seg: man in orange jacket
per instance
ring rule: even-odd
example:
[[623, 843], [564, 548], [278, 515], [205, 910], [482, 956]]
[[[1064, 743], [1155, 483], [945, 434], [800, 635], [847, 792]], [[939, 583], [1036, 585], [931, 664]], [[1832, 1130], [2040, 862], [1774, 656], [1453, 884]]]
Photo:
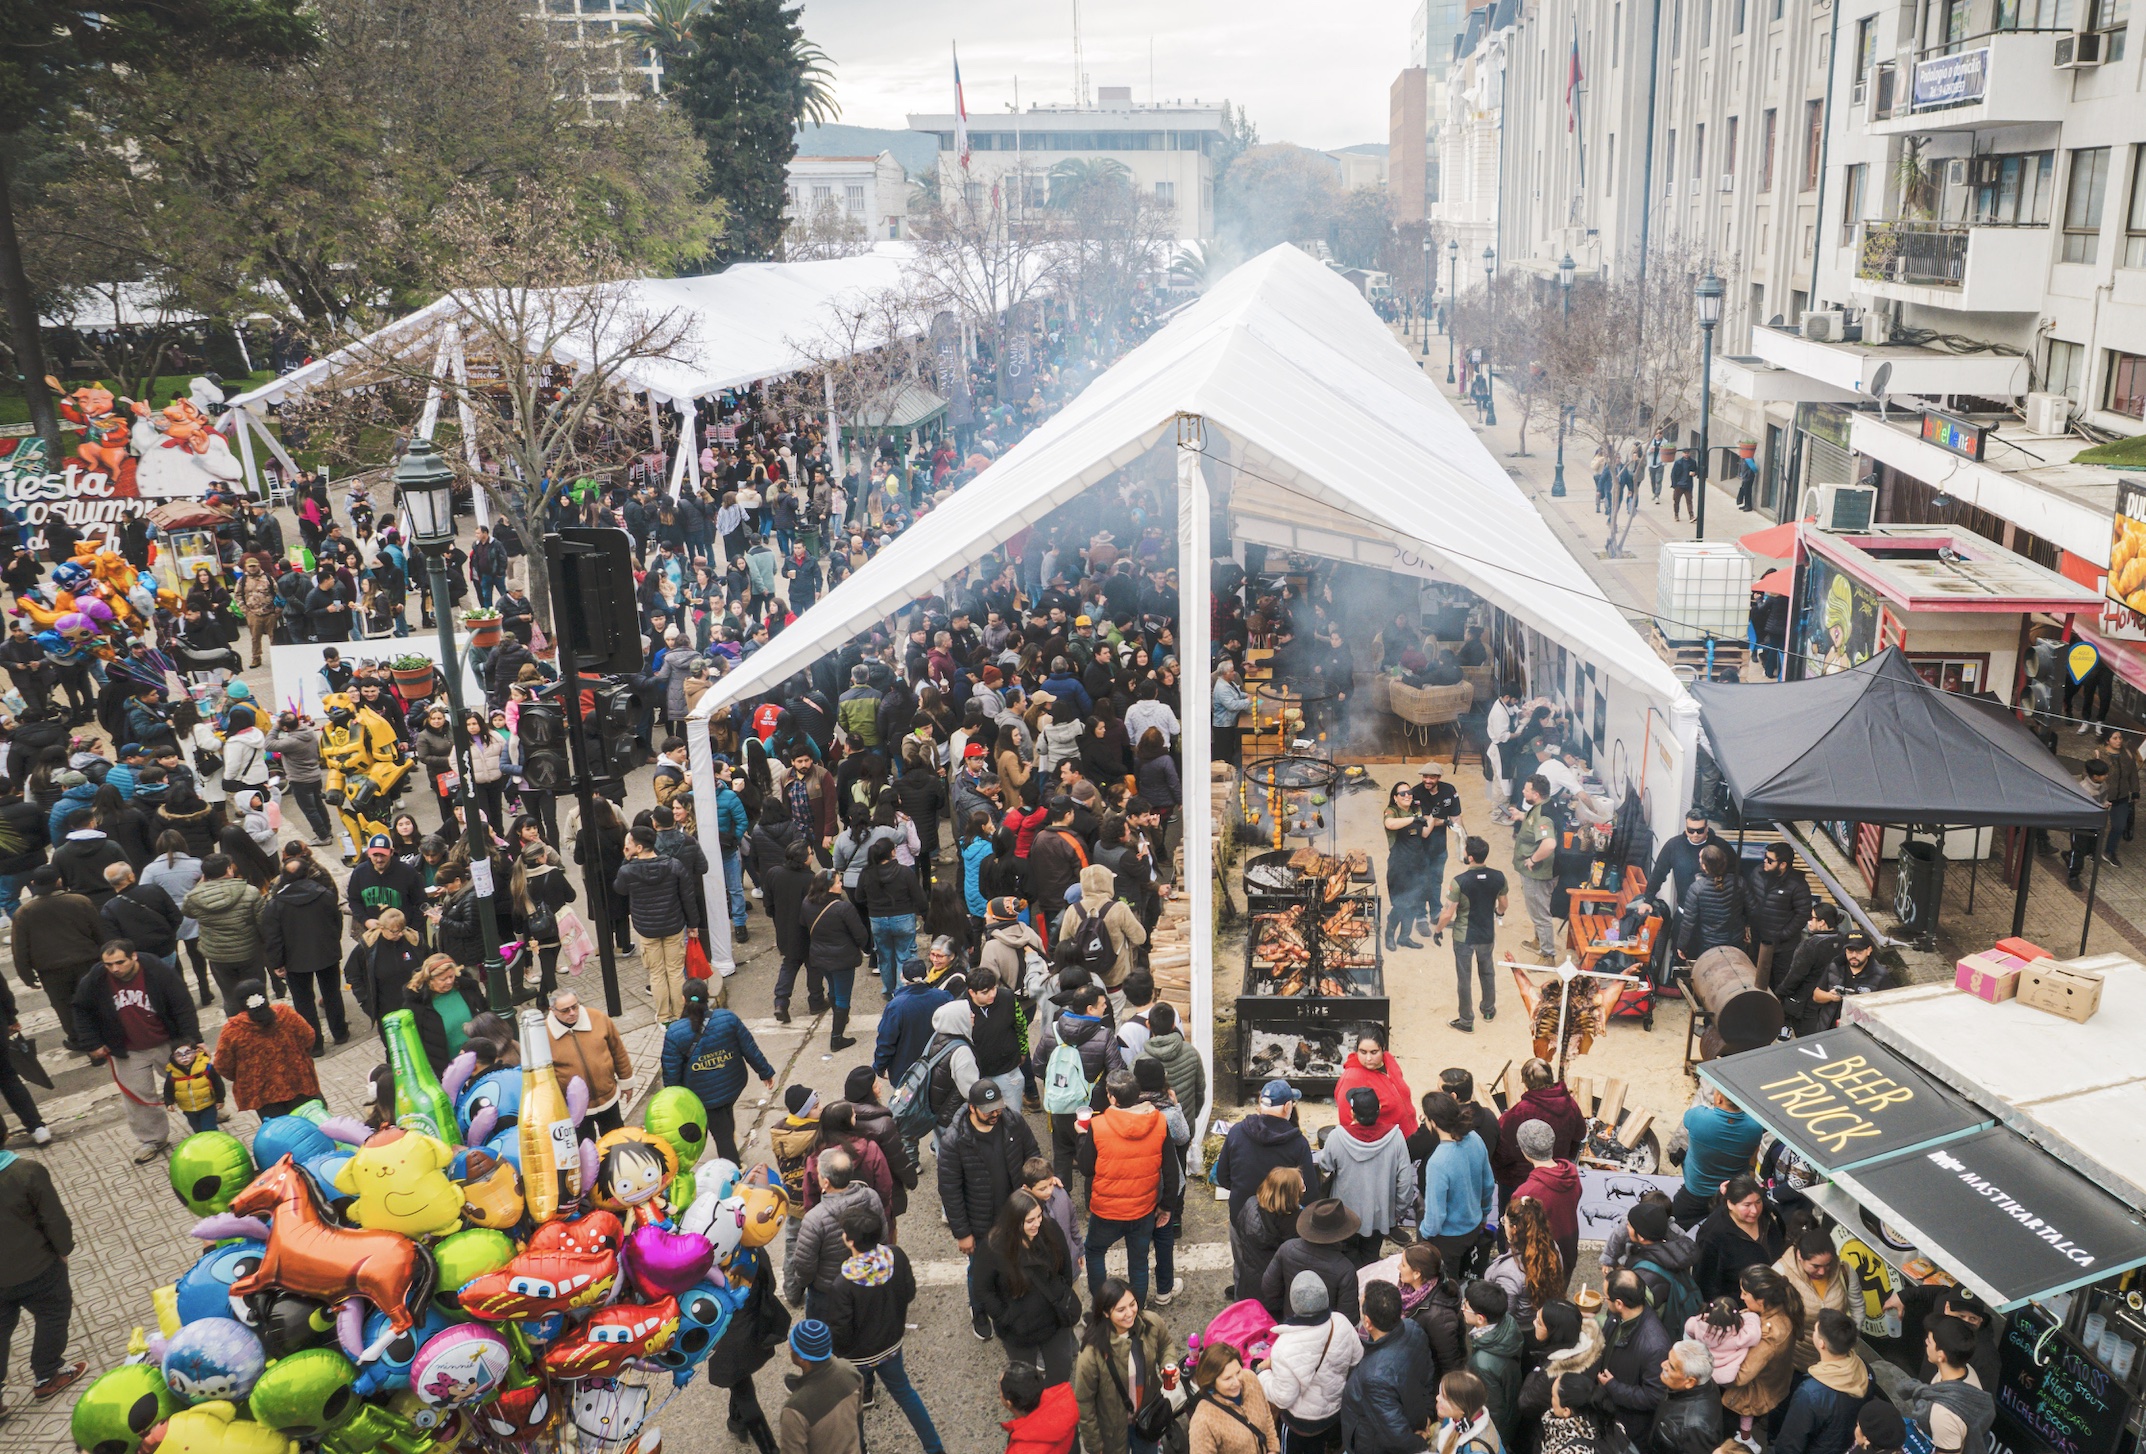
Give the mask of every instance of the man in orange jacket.
[[[1190, 1129], [1167, 1086], [1154, 1096], [1142, 1096], [1133, 1073], [1121, 1070], [1110, 1074], [1105, 1083], [1111, 1105], [1098, 1116], [1083, 1119], [1076, 1154], [1077, 1168], [1089, 1178], [1089, 1219], [1085, 1240], [1091, 1299], [1099, 1295], [1104, 1278], [1103, 1253], [1121, 1238], [1126, 1242], [1131, 1288], [1142, 1307], [1149, 1304], [1148, 1252], [1158, 1222], [1167, 1223], [1180, 1174], [1177, 1156], [1164, 1150], [1189, 1143]], [[1171, 1295], [1158, 1293], [1154, 1302], [1166, 1304]]]

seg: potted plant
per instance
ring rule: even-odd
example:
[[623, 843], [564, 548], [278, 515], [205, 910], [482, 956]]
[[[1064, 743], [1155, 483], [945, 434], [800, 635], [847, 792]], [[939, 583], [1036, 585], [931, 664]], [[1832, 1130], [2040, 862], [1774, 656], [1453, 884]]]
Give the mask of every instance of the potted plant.
[[400, 654], [390, 661], [390, 673], [396, 685], [405, 695], [428, 695], [433, 687], [435, 664], [429, 657], [419, 654]]
[[475, 608], [464, 612], [462, 618], [464, 626], [471, 634], [470, 647], [477, 649], [492, 649], [500, 643], [502, 617], [498, 611], [487, 608]]

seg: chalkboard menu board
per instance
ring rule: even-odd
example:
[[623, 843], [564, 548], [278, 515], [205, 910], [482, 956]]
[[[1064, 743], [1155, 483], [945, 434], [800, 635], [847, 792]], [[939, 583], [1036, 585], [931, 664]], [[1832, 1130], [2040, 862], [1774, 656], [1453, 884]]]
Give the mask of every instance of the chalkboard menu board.
[[2032, 1305], [2012, 1313], [2001, 1347], [2001, 1382], [1995, 1398], [1997, 1412], [1992, 1438], [1998, 1454], [2115, 1454], [2126, 1423], [2130, 1393], [2071, 1337], [2061, 1332], [2049, 1337], [2042, 1350], [2047, 1365], [2038, 1365], [2034, 1350], [2053, 1321]]

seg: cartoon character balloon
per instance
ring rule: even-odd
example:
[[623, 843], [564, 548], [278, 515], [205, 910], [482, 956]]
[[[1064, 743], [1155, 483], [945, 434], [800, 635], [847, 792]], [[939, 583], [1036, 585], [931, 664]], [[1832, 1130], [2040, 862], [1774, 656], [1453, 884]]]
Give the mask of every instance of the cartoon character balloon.
[[618, 1250], [624, 1235], [617, 1216], [600, 1210], [571, 1222], [549, 1221], [536, 1228], [523, 1251], [504, 1268], [475, 1279], [461, 1289], [459, 1300], [466, 1312], [488, 1321], [531, 1320], [601, 1305], [619, 1276]]
[[158, 1368], [148, 1364], [125, 1364], [98, 1376], [81, 1395], [70, 1414], [70, 1433], [77, 1447], [91, 1454], [137, 1454], [146, 1435], [185, 1406], [170, 1388]]
[[684, 1087], [673, 1086], [659, 1089], [650, 1096], [644, 1112], [643, 1125], [650, 1132], [660, 1137], [672, 1147], [680, 1170], [694, 1167], [708, 1147], [708, 1129], [706, 1108], [697, 1095]]
[[204, 1252], [176, 1284], [176, 1313], [183, 1324], [207, 1318], [229, 1317], [251, 1326], [255, 1317], [242, 1299], [233, 1297], [232, 1285], [260, 1267], [267, 1250], [265, 1242], [246, 1239], [217, 1245]]
[[704, 1283], [692, 1288], [678, 1298], [680, 1314], [679, 1328], [668, 1347], [655, 1354], [655, 1361], [673, 1373], [674, 1383], [681, 1388], [691, 1381], [695, 1370], [709, 1355], [727, 1330], [731, 1319], [746, 1294]]
[[279, 1431], [240, 1415], [237, 1406], [228, 1401], [209, 1401], [174, 1414], [166, 1423], [164, 1436], [157, 1447], [159, 1454], [298, 1454], [299, 1443]]
[[226, 1131], [197, 1132], [181, 1141], [173, 1150], [166, 1165], [171, 1187], [183, 1205], [199, 1218], [226, 1212], [231, 1201], [257, 1172], [253, 1158], [243, 1142]]
[[189, 1323], [167, 1340], [160, 1370], [172, 1392], [193, 1405], [214, 1400], [243, 1401], [267, 1365], [259, 1335], [233, 1318], [213, 1317]]
[[466, 1407], [484, 1403], [500, 1389], [512, 1366], [512, 1353], [506, 1338], [494, 1329], [479, 1324], [465, 1323], [448, 1327], [426, 1341], [409, 1368], [410, 1387], [429, 1405]]
[[358, 1149], [335, 1177], [334, 1186], [356, 1197], [348, 1216], [367, 1229], [395, 1231], [409, 1237], [441, 1235], [460, 1229], [465, 1193], [445, 1174], [456, 1158], [453, 1148], [436, 1138], [393, 1126], [378, 1131]]
[[649, 1305], [617, 1304], [599, 1310], [580, 1326], [571, 1328], [544, 1352], [543, 1365], [552, 1375], [568, 1379], [613, 1377], [630, 1363], [665, 1350], [679, 1327], [679, 1305], [676, 1299], [667, 1297]]

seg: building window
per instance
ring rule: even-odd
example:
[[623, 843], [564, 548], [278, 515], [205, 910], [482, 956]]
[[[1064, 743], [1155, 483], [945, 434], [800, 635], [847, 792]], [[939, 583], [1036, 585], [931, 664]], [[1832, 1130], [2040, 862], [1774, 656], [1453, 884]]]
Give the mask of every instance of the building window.
[[1804, 171], [1800, 191], [1811, 191], [1818, 186], [1823, 137], [1824, 103], [1823, 99], [1813, 99], [1806, 102], [1806, 117]]
[[1737, 146], [1740, 117], [1731, 116], [1726, 119], [1725, 144], [1723, 152], [1721, 191], [1730, 191], [1734, 184], [1737, 165]]
[[1674, 56], [1681, 50], [1681, 31], [1683, 15], [1683, 0], [1674, 0], [1672, 7], [1670, 42], [1670, 54]]
[[847, 212], [853, 216], [862, 216], [865, 210], [865, 188], [861, 185], [845, 185], [845, 204]]
[[1699, 0], [1699, 44], [1702, 49], [1709, 47], [1711, 43], [1711, 32], [1712, 12], [1714, 0]]
[[2122, 60], [2124, 54], [2130, 0], [2091, 0], [2089, 28], [2104, 34], [2103, 56], [2106, 63]]
[[2133, 146], [2133, 161], [2131, 191], [2127, 212], [2124, 266], [2128, 268], [2146, 268], [2146, 144]]
[[815, 206], [828, 202], [832, 199], [832, 184], [814, 184], [812, 188], [812, 196]]
[[2146, 419], [2146, 357], [2111, 351], [2108, 355], [2109, 369], [2105, 406], [2109, 411], [2140, 419]]
[[1967, 35], [1968, 9], [1967, 0], [1944, 0], [1937, 15], [1942, 27], [1941, 44], [1948, 46], [1957, 45]]
[[1773, 189], [1777, 133], [1777, 109], [1769, 108], [1763, 112], [1759, 186], [1761, 193], [1769, 192]]
[[1604, 188], [1605, 194], [1614, 194], [1616, 181], [1616, 133], [1609, 133], [1607, 141], [1607, 166], [1605, 172]]
[[2062, 261], [2090, 264], [2096, 261], [2110, 153], [2109, 147], [2072, 150], [2071, 170], [2064, 220], [2065, 233]]
[[1673, 195], [1676, 170], [1677, 131], [1673, 128], [1668, 131], [1666, 146], [1664, 173], [1664, 196]]
[[1845, 246], [1853, 244], [1858, 226], [1863, 217], [1868, 170], [1867, 164], [1855, 164], [1845, 168], [1842, 208], [1841, 244]]
[[2075, 407], [2079, 404], [2085, 368], [2085, 353], [2083, 345], [2053, 338], [2049, 340], [2047, 362], [2044, 372], [2044, 387], [2047, 392], [2061, 393], [2071, 400]]
[[1734, 34], [1741, 34], [1745, 32], [1746, 9], [1747, 0], [1732, 0], [1733, 20], [1732, 30]]
[[1706, 127], [1702, 122], [1695, 129], [1692, 151], [1692, 168], [1691, 173], [1694, 193], [1703, 190], [1705, 141]]
[[1986, 155], [1970, 159], [1973, 183], [1971, 220], [1977, 225], [2008, 226], [2047, 225], [2053, 193], [2054, 153], [2045, 152], [2028, 154]]
[[1155, 195], [1157, 202], [1165, 206], [1174, 206], [1174, 181], [1157, 181], [1155, 185]]
[[1778, 21], [1783, 18], [1784, 8], [1784, 0], [1772, 0], [1771, 9], [1771, 20]]
[[1862, 90], [1866, 85], [1875, 63], [1877, 40], [1877, 16], [1868, 16], [1857, 21], [1854, 44], [1854, 84], [1858, 91], [1857, 99], [1860, 103]]

